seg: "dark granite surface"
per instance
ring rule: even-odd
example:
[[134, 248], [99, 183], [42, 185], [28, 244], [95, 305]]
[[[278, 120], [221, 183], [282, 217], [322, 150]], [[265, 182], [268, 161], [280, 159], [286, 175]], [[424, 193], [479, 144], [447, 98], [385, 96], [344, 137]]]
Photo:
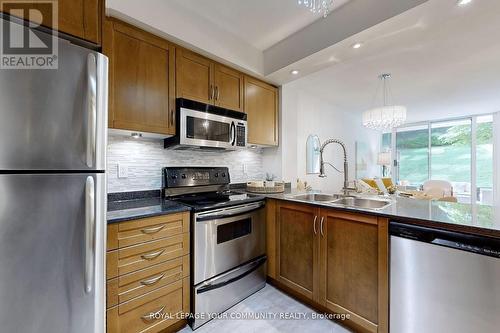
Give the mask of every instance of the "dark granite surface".
[[472, 204], [451, 203], [447, 202], [421, 200], [410, 198], [394, 197], [375, 197], [375, 199], [389, 200], [393, 203], [389, 206], [381, 210], [358, 208], [345, 206], [329, 203], [312, 202], [294, 199], [293, 196], [301, 193], [289, 190], [284, 193], [276, 194], [264, 194], [267, 198], [305, 203], [324, 207], [333, 208], [346, 211], [359, 212], [380, 216], [405, 223], [456, 231], [498, 238], [500, 238], [500, 207]]
[[[177, 202], [168, 200], [160, 197], [160, 191], [143, 191], [139, 192], [126, 192], [118, 194], [108, 194], [108, 203], [107, 222], [112, 223], [126, 221], [136, 219], [186, 211], [190, 211], [190, 208]], [[156, 192], [156, 195], [149, 193], [150, 192]], [[141, 194], [144, 196], [141, 198]]]
[[[372, 215], [380, 216], [406, 223], [457, 231], [500, 238], [500, 207], [471, 204], [450, 203], [446, 202], [421, 200], [409, 198], [393, 197], [376, 197], [376, 199], [391, 200], [391, 205], [380, 210], [359, 208], [344, 206], [331, 203], [311, 202], [293, 198], [294, 195], [304, 193], [287, 189], [284, 193], [272, 194], [261, 194], [266, 197], [275, 199], [298, 202], [347, 211], [366, 213]], [[109, 194], [107, 219], [109, 223], [117, 222], [184, 211], [190, 211], [188, 207], [177, 202], [160, 198], [160, 191], [146, 191], [141, 194], [146, 197], [139, 200], [141, 193], [137, 192], [129, 192], [125, 194]], [[244, 191], [243, 187], [233, 189]], [[111, 199], [123, 199], [121, 200], [109, 200]]]

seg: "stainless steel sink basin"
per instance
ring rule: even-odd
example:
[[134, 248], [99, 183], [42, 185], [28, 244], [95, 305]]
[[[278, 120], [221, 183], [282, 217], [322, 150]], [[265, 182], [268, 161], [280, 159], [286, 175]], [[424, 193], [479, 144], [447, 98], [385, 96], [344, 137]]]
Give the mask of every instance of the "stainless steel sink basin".
[[331, 202], [340, 198], [342, 196], [338, 195], [329, 194], [315, 193], [307, 193], [309, 194], [305, 194], [295, 195], [291, 197], [294, 199], [307, 201], [316, 202]]
[[382, 200], [376, 200], [363, 198], [353, 197], [344, 197], [331, 202], [334, 204], [339, 204], [351, 207], [363, 208], [372, 209], [381, 209], [387, 207], [392, 203], [390, 201]]

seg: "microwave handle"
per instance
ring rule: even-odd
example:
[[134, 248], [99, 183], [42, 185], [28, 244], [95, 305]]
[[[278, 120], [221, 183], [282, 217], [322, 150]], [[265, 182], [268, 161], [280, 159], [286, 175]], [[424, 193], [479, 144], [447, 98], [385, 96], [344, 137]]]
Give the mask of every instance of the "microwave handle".
[[236, 129], [234, 121], [232, 123], [231, 121], [230, 132], [231, 137], [230, 142], [231, 146], [233, 146], [235, 145], [236, 137]]

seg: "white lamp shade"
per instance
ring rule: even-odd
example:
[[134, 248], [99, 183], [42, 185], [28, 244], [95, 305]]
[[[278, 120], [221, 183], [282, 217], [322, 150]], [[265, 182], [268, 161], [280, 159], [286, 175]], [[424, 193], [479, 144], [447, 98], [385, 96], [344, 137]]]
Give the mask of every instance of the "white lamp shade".
[[368, 128], [380, 130], [388, 129], [400, 126], [406, 121], [406, 114], [407, 110], [405, 106], [397, 105], [393, 106], [386, 106], [373, 109], [363, 112], [363, 125]]
[[387, 165], [391, 165], [391, 153], [389, 152], [381, 152], [378, 154], [377, 163], [378, 165], [387, 166]]

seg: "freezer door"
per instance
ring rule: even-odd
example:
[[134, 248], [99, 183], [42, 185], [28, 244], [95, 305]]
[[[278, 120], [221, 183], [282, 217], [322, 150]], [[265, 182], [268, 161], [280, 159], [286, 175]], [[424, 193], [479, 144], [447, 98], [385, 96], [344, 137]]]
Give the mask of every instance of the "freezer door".
[[73, 333], [104, 332], [104, 314], [105, 310], [104, 283], [105, 174], [66, 174], [62, 175], [0, 175], [0, 250], [0, 327], [2, 332], [30, 332]]
[[35, 69], [31, 70], [9, 69], [0, 69], [0, 170], [104, 170], [105, 158], [107, 115], [107, 58], [101, 54], [70, 43], [71, 42], [59, 38], [59, 69]]

